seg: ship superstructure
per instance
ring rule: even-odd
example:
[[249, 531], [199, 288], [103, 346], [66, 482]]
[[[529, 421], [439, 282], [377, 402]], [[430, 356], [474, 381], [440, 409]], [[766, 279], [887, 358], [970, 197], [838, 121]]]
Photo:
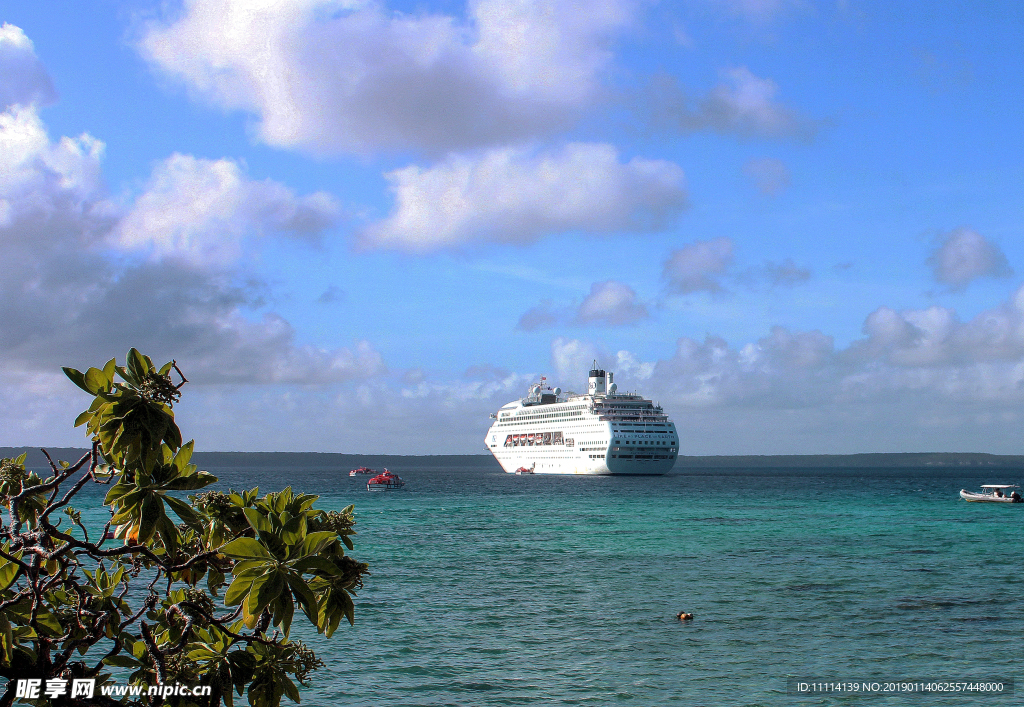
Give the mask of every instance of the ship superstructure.
[[485, 437], [485, 445], [506, 472], [512, 473], [523, 468], [537, 474], [590, 474], [661, 475], [671, 470], [679, 451], [678, 437], [675, 426], [660, 406], [637, 394], [619, 393], [611, 372], [597, 368], [596, 363], [590, 372], [588, 393], [583, 394], [547, 387], [545, 378], [531, 386], [527, 396], [507, 404], [491, 416], [493, 422]]

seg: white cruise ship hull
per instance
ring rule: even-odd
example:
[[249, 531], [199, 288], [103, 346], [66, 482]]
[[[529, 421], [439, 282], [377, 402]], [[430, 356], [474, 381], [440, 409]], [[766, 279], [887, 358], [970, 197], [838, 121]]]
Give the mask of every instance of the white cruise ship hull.
[[665, 459], [646, 458], [627, 460], [611, 459], [597, 460], [574, 458], [554, 458], [549, 454], [538, 452], [534, 454], [510, 455], [495, 454], [494, 456], [505, 472], [514, 473], [521, 468], [529, 469], [535, 474], [625, 475], [663, 475], [673, 468], [675, 458]]
[[562, 396], [560, 389], [543, 389], [543, 383], [531, 387], [530, 396], [506, 405], [491, 417], [495, 420], [485, 438], [485, 444], [506, 473], [605, 475], [662, 475], [671, 470], [678, 455], [679, 441], [675, 426], [658, 406], [638, 395], [617, 393], [610, 373], [595, 369], [591, 371], [590, 392], [584, 395], [569, 392]]

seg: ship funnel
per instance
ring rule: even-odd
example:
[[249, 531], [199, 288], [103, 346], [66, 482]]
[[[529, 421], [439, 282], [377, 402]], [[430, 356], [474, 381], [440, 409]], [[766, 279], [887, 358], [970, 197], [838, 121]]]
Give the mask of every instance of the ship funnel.
[[589, 395], [600, 395], [607, 393], [607, 383], [608, 379], [604, 370], [598, 369], [596, 367], [589, 371]]

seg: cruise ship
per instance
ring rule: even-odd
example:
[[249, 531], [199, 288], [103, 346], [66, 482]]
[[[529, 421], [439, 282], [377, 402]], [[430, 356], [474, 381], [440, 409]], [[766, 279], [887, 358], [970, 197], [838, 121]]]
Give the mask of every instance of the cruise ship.
[[490, 416], [493, 422], [485, 437], [485, 445], [507, 473], [617, 475], [663, 475], [673, 467], [679, 450], [676, 428], [660, 406], [636, 394], [619, 393], [611, 372], [597, 368], [596, 363], [590, 373], [588, 394], [580, 394], [546, 386], [546, 378], [531, 386], [526, 397], [509, 403]]

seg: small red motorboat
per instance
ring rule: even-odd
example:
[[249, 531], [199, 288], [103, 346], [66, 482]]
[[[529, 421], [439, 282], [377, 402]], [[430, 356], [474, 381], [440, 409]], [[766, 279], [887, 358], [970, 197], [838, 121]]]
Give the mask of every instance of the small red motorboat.
[[530, 474], [534, 474], [534, 469], [525, 467], [519, 467], [514, 473], [517, 475]]
[[353, 477], [360, 475], [365, 475], [376, 474], [375, 470], [374, 470], [364, 466], [351, 470], [348, 476]]
[[406, 484], [400, 477], [386, 469], [385, 468], [384, 472], [370, 479], [367, 483], [367, 491], [380, 491], [401, 488]]

